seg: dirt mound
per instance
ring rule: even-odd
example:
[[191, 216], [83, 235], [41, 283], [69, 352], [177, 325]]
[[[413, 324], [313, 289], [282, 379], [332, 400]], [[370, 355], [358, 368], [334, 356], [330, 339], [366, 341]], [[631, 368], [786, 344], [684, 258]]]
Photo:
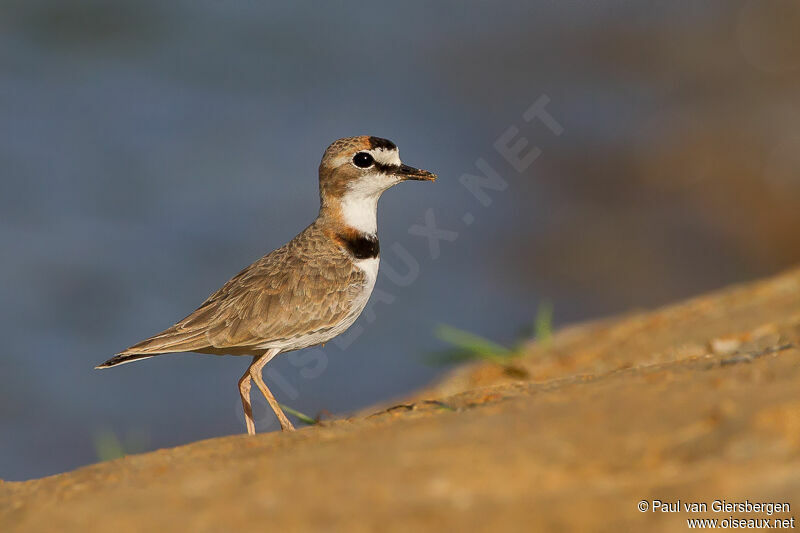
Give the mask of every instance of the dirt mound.
[[[760, 282], [735, 287], [666, 308], [561, 330], [545, 345], [532, 344], [508, 365], [484, 364], [468, 366], [403, 405], [286, 434], [226, 437], [129, 457], [38, 480], [0, 484], [0, 531], [168, 530], [219, 531], [268, 529], [425, 530], [685, 530], [693, 518], [791, 520], [800, 496], [800, 270]], [[752, 506], [761, 502], [790, 504], [778, 512]], [[660, 511], [679, 502], [676, 512]]]

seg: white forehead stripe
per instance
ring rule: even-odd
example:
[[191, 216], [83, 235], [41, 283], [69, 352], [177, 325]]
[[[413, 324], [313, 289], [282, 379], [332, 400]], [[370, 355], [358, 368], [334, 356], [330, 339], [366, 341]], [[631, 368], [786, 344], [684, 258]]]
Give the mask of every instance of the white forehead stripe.
[[398, 149], [392, 149], [379, 148], [368, 151], [378, 163], [397, 166], [401, 165], [401, 161], [399, 155]]

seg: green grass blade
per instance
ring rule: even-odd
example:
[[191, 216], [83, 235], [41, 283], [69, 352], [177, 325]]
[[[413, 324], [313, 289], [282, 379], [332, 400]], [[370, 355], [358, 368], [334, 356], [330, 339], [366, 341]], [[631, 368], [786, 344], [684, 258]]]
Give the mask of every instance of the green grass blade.
[[543, 300], [538, 307], [534, 325], [534, 334], [536, 342], [547, 343], [553, 335], [553, 304], [547, 300]]
[[93, 443], [96, 455], [99, 461], [106, 461], [116, 459], [126, 455], [124, 448], [116, 433], [109, 429], [101, 429], [96, 431], [93, 436]]
[[473, 352], [464, 350], [459, 348], [454, 348], [450, 349], [444, 350], [429, 353], [424, 356], [424, 361], [430, 365], [439, 366], [443, 366], [472, 361], [476, 359], [486, 359], [481, 354], [477, 354]]
[[308, 425], [315, 425], [319, 422], [307, 415], [284, 404], [279, 404], [282, 409], [286, 412], [294, 416], [304, 423]]
[[496, 362], [502, 362], [511, 353], [507, 348], [492, 341], [469, 332], [444, 324], [440, 324], [435, 331], [435, 335], [441, 340], [453, 345], [474, 358], [481, 358]]

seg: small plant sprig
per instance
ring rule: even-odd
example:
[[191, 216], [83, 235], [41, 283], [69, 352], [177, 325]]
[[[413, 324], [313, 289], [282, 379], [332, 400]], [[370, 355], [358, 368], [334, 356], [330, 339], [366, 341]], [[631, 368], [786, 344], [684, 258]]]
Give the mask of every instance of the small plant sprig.
[[[453, 348], [432, 354], [428, 361], [439, 365], [472, 360], [482, 360], [507, 366], [513, 359], [522, 355], [524, 345], [527, 341], [527, 335], [519, 340], [510, 348], [473, 333], [444, 324], [440, 324], [435, 328], [434, 333], [437, 338], [453, 346]], [[545, 299], [538, 307], [533, 326], [533, 332], [536, 342], [546, 345], [550, 342], [553, 330], [553, 304]]]
[[546, 345], [550, 342], [553, 332], [553, 304], [548, 300], [544, 300], [539, 304], [534, 322], [534, 337], [537, 343], [540, 343]]
[[149, 433], [145, 430], [134, 430], [127, 433], [124, 438], [110, 428], [98, 428], [93, 433], [92, 438], [92, 442], [97, 459], [102, 462], [119, 458], [131, 454], [140, 453], [148, 449], [150, 445], [150, 438]]
[[279, 404], [282, 409], [286, 412], [294, 416], [303, 423], [307, 425], [315, 425], [319, 423], [319, 421], [295, 409], [284, 404]]

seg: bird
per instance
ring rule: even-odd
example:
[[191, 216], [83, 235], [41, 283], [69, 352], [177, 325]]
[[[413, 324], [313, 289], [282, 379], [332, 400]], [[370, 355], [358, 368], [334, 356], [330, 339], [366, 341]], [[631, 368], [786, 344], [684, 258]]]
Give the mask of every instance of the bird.
[[396, 145], [387, 139], [371, 136], [357, 136], [335, 140], [324, 152], [318, 171], [320, 203], [319, 214], [313, 222], [290, 241], [245, 268], [210, 296], [193, 312], [170, 327], [120, 352], [94, 368], [104, 369], [165, 354], [187, 352], [221, 355], [252, 356], [252, 361], [238, 383], [248, 435], [256, 434], [250, 397], [251, 383], [255, 382], [275, 414], [283, 431], [293, 431], [294, 427], [263, 380], [263, 367], [278, 354], [323, 344], [348, 329], [363, 311], [376, 283], [380, 259], [380, 248], [377, 233], [377, 204], [383, 192], [401, 182], [411, 180], [436, 181], [437, 174], [403, 164]]

